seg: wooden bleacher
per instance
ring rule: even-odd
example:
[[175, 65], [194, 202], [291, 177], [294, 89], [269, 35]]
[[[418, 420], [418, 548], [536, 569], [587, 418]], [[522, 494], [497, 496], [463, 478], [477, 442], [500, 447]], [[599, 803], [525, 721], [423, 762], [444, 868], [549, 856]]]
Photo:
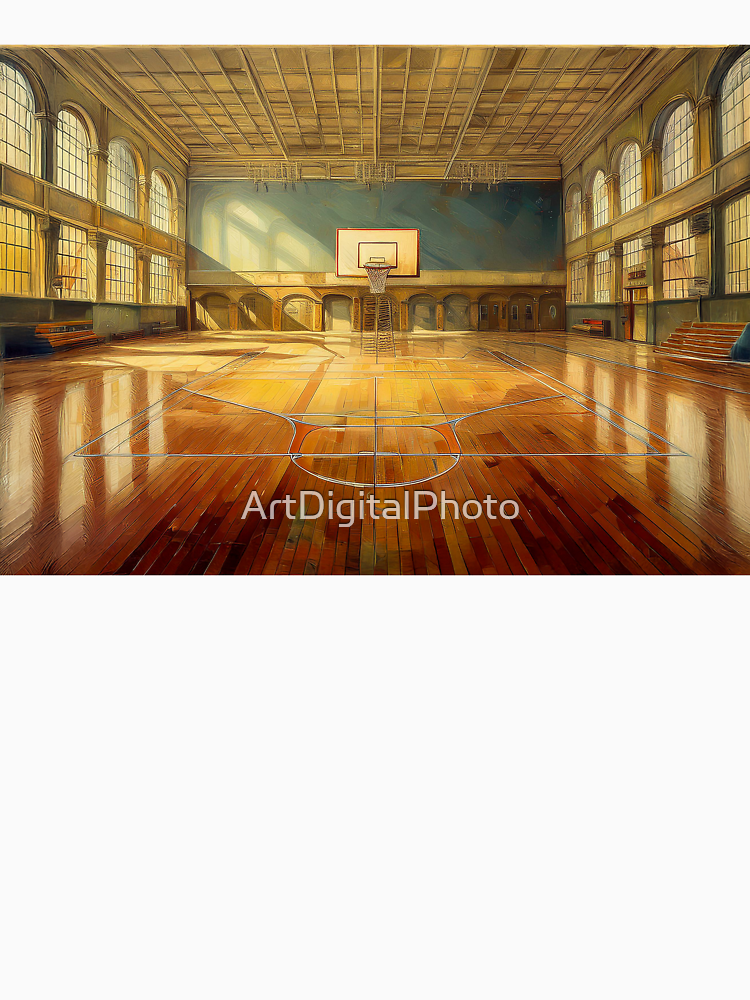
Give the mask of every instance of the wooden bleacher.
[[744, 328], [745, 323], [727, 323], [694, 322], [681, 324], [668, 339], [655, 349], [656, 353], [671, 360], [700, 367], [723, 365], [737, 365], [747, 369], [747, 363], [732, 361], [729, 356], [730, 349]]
[[571, 328], [571, 332], [576, 332], [598, 336], [611, 337], [611, 323], [609, 320], [597, 319], [584, 319], [582, 323], [574, 324]]

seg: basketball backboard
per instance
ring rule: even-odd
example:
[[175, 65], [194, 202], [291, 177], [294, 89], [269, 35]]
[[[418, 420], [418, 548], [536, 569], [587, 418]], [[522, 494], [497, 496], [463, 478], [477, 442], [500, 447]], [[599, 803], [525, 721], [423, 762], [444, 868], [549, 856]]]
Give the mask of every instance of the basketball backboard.
[[337, 230], [336, 263], [336, 273], [338, 277], [367, 277], [364, 265], [369, 262], [377, 262], [391, 265], [390, 276], [418, 277], [420, 273], [419, 250], [419, 229], [361, 229], [347, 228]]

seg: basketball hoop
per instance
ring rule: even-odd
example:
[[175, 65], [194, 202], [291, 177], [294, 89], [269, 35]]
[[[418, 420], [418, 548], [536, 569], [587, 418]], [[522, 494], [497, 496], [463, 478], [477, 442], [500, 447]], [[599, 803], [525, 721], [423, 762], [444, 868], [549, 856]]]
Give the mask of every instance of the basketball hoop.
[[385, 292], [387, 276], [394, 265], [386, 263], [385, 259], [372, 259], [363, 265], [367, 273], [371, 291], [375, 295], [383, 294]]

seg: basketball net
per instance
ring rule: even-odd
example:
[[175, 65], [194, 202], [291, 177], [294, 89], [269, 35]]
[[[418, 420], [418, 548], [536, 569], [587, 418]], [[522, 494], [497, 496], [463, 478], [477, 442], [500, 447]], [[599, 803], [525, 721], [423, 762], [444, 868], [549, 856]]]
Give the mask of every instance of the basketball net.
[[389, 272], [393, 266], [384, 262], [370, 262], [363, 265], [367, 273], [371, 291], [374, 295], [379, 295], [384, 293], [386, 286], [386, 282]]

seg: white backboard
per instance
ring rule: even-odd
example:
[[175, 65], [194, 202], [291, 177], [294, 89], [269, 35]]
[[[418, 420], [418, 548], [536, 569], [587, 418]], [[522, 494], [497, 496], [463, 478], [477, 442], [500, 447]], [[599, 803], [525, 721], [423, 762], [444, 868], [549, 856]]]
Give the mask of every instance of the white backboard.
[[371, 260], [388, 263], [392, 265], [389, 277], [400, 276], [418, 277], [420, 272], [419, 257], [419, 229], [350, 229], [337, 229], [336, 266], [337, 277], [368, 277], [363, 265]]

